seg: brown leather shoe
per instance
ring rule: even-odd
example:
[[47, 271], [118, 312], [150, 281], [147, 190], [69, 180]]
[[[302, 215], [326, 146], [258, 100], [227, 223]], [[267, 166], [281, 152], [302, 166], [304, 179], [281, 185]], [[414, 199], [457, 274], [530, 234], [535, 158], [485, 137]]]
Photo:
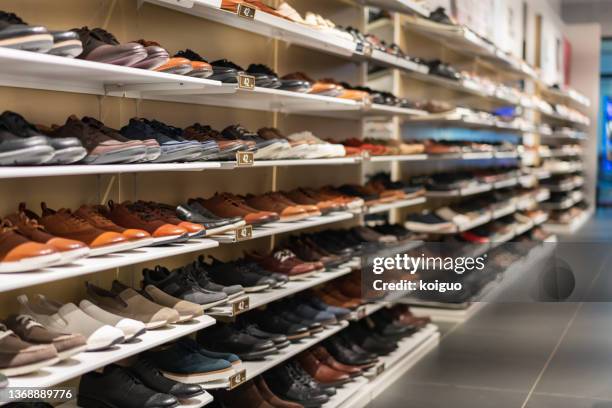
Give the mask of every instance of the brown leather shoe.
[[62, 256], [51, 246], [31, 241], [16, 231], [17, 229], [7, 220], [1, 220], [0, 227], [0, 273], [22, 272], [36, 269], [48, 266], [58, 262]]
[[263, 377], [264, 376], [258, 376], [253, 380], [261, 396], [265, 400], [271, 405], [276, 408], [305, 408], [301, 404], [281, 399], [277, 396], [270, 390]]
[[320, 200], [318, 199], [306, 189], [298, 188], [298, 189], [290, 191], [285, 194], [288, 198], [295, 202], [299, 204], [306, 205], [315, 205], [322, 214], [327, 214], [333, 211], [341, 211], [345, 209], [344, 206], [339, 203], [334, 202], [330, 200]]
[[217, 394], [225, 406], [234, 407], [265, 408], [276, 408], [263, 398], [253, 380], [251, 380], [232, 391], [224, 391]]
[[359, 367], [343, 364], [338, 361], [322, 346], [318, 346], [311, 349], [310, 350], [314, 357], [318, 360], [338, 371], [343, 372], [350, 376], [352, 378], [357, 377], [363, 374], [363, 371]]
[[290, 250], [285, 249], [283, 250], [277, 250], [267, 255], [263, 255], [256, 252], [247, 253], [246, 258], [256, 262], [268, 271], [287, 275], [290, 280], [297, 279], [301, 279], [305, 277], [313, 275], [321, 270], [320, 263], [306, 262], [301, 260]]
[[87, 256], [90, 251], [89, 247], [84, 243], [80, 241], [56, 237], [48, 233], [43, 226], [39, 224], [36, 220], [28, 217], [24, 211], [26, 209], [24, 203], [19, 204], [19, 212], [8, 215], [6, 219], [10, 221], [20, 234], [32, 241], [51, 246], [61, 255], [61, 263], [66, 264], [70, 263], [77, 259]]
[[188, 231], [181, 227], [167, 223], [155, 217], [151, 214], [139, 210], [129, 202], [119, 204], [109, 201], [108, 205], [109, 209], [103, 214], [112, 221], [121, 227], [135, 229], [141, 229], [146, 231], [153, 237], [156, 244], [162, 243], [174, 242], [188, 236]]
[[122, 234], [127, 239], [131, 241], [150, 239], [151, 235], [147, 232], [141, 229], [124, 228], [114, 223], [104, 215], [105, 207], [100, 205], [94, 206], [83, 205], [74, 213], [78, 216], [82, 217], [95, 227], [103, 230], [112, 231]]
[[309, 213], [303, 208], [297, 205], [290, 205], [269, 194], [265, 194], [259, 196], [247, 195], [245, 200], [248, 205], [259, 210], [278, 213], [280, 216], [280, 221], [296, 221], [308, 218], [310, 217]]
[[344, 372], [336, 370], [333, 368], [318, 360], [313, 354], [306, 350], [297, 356], [297, 360], [307, 373], [325, 388], [332, 387], [338, 387], [350, 381], [350, 376]]
[[203, 225], [181, 220], [177, 217], [175, 207], [169, 205], [152, 202], [138, 201], [133, 204], [141, 207], [152, 214], [156, 217], [168, 223], [181, 227], [188, 231], [190, 237], [194, 238], [202, 236], [205, 234], [205, 229]]
[[124, 249], [123, 245], [129, 241], [121, 234], [116, 232], [103, 230], [95, 227], [84, 219], [78, 216], [67, 209], [61, 209], [57, 211], [49, 209], [44, 202], [41, 203], [42, 213], [42, 217], [38, 220], [51, 234], [70, 239], [81, 241], [87, 244], [91, 249], [90, 256], [96, 256], [105, 254]]
[[344, 295], [337, 289], [333, 287], [329, 286], [325, 286], [315, 290], [318, 296], [326, 303], [336, 306], [352, 309], [359, 307], [362, 303], [360, 299], [351, 298]]
[[261, 211], [247, 205], [243, 200], [238, 197], [228, 193], [216, 194], [212, 197], [208, 199], [196, 199], [199, 203], [219, 217], [224, 217], [229, 218], [238, 216], [243, 218], [248, 225], [259, 225], [271, 222], [277, 221], [281, 218], [276, 212], [266, 211]]
[[297, 203], [287, 196], [287, 194], [279, 192], [272, 192], [267, 194], [268, 196], [281, 202], [289, 206], [297, 206], [301, 208], [308, 213], [309, 217], [320, 216], [323, 214], [315, 204], [309, 204]]

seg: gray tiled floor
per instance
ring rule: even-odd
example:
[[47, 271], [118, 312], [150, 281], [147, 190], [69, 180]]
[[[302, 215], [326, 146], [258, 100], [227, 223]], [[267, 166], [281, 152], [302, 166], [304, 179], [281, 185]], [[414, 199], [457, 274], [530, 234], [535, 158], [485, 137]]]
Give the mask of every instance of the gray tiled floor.
[[[488, 305], [469, 321], [455, 328], [444, 327], [441, 345], [385, 391], [367, 408], [469, 408], [612, 408], [612, 302], [606, 303], [538, 303], [526, 304], [512, 303]], [[570, 240], [576, 242], [610, 241], [612, 246], [612, 211], [600, 213]], [[598, 271], [588, 271], [584, 288], [612, 300], [612, 283], [612, 268], [606, 269], [596, 278]]]

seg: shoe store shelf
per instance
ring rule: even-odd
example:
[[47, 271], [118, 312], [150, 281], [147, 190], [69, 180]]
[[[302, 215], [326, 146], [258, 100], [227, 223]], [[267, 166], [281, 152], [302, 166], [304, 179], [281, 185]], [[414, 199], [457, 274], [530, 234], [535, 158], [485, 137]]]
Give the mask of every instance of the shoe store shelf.
[[[204, 393], [196, 397], [192, 398], [188, 400], [180, 400], [178, 405], [173, 408], [200, 408], [205, 406], [211, 403], [214, 399], [212, 395], [205, 391]], [[57, 406], [57, 408], [82, 408], [77, 405], [77, 400], [72, 400]]]
[[371, 107], [365, 106], [363, 112], [363, 116], [368, 116], [372, 117], [381, 116], [396, 116], [415, 117], [427, 115], [426, 111], [415, 109], [379, 104], [372, 104]]
[[183, 254], [198, 252], [208, 249], [218, 247], [219, 243], [210, 239], [194, 239], [184, 243], [155, 247], [144, 247], [129, 251], [109, 254], [109, 255], [79, 259], [72, 264], [46, 268], [31, 272], [4, 274], [0, 274], [0, 293], [22, 288], [90, 274], [98, 272], [165, 258]]
[[[254, 309], [267, 304], [306, 290], [348, 274], [353, 270], [349, 267], [343, 267], [341, 266], [332, 270], [319, 273], [313, 276], [297, 280], [290, 281], [280, 288], [268, 290], [262, 292], [252, 293], [248, 293], [249, 301], [249, 309]], [[218, 307], [210, 310], [209, 314], [213, 316], [233, 316], [232, 307]]]
[[536, 71], [524, 62], [513, 58], [507, 55], [492, 44], [486, 41], [470, 30], [463, 26], [442, 24], [426, 19], [414, 16], [407, 16], [404, 20], [404, 27], [411, 31], [416, 32], [437, 42], [441, 43], [445, 46], [459, 53], [482, 59], [482, 62], [489, 62], [501, 66], [507, 71], [512, 72], [517, 75], [528, 78], [537, 78]]
[[519, 184], [519, 179], [516, 177], [512, 177], [507, 179], [492, 183], [482, 183], [472, 186], [454, 190], [442, 191], [427, 191], [427, 197], [438, 198], [443, 198], [464, 197], [479, 194], [493, 190], [511, 187]]
[[365, 211], [366, 214], [372, 214], [384, 212], [392, 210], [398, 208], [402, 208], [424, 204], [426, 201], [426, 197], [416, 197], [416, 198], [404, 200], [401, 200], [389, 203], [376, 205], [368, 207]]
[[96, 62], [4, 48], [0, 48], [0, 85], [12, 87], [29, 88], [80, 93], [100, 95], [108, 95], [113, 86], [121, 86], [122, 89], [168, 91], [182, 92], [186, 90], [202, 92], [221, 92], [221, 82], [121, 66]]
[[385, 10], [394, 11], [406, 14], [416, 14], [425, 17], [429, 16], [429, 11], [425, 5], [423, 1], [403, 0], [358, 0], [363, 4], [380, 8]]
[[549, 135], [544, 136], [547, 138], [558, 139], [567, 139], [586, 140], [587, 136], [585, 132], [567, 128], [563, 130], [554, 132]]
[[185, 336], [215, 324], [215, 320], [208, 316], [201, 316], [190, 322], [161, 329], [148, 331], [133, 342], [121, 344], [106, 351], [94, 352], [84, 352], [62, 363], [42, 369], [33, 374], [10, 378], [10, 387], [51, 387], [97, 369], [140, 353], [155, 347]]
[[486, 303], [480, 302], [468, 303], [465, 308], [449, 308], [449, 304], [434, 302], [429, 302], [427, 306], [420, 306], [418, 305], [427, 302], [408, 302], [412, 305], [410, 309], [415, 316], [420, 317], [429, 316], [433, 322], [456, 323], [464, 323], [482, 309]]
[[582, 155], [577, 151], [568, 151], [561, 149], [552, 149], [547, 153], [549, 154], [543, 154], [545, 155], [540, 154], [540, 157], [545, 158], [554, 158], [573, 157], [577, 157]]
[[371, 162], [392, 162], [417, 161], [421, 161], [428, 160], [430, 156], [423, 154], [415, 154], [413, 155], [392, 155], [374, 156], [370, 156], [363, 159], [364, 163]]
[[[339, 165], [354, 164], [358, 164], [362, 162], [362, 158], [358, 156], [356, 157], [326, 158], [316, 159], [298, 159], [276, 160], [256, 160], [253, 165], [253, 167], [277, 167], [300, 166]], [[233, 168], [237, 168], [236, 163], [232, 161]], [[224, 168], [224, 164], [221, 164], [222, 168]]]
[[140, 0], [140, 3], [149, 3], [168, 8], [184, 13], [196, 16], [266, 37], [275, 39], [336, 55], [349, 57], [358, 52], [355, 40], [336, 36], [333, 32], [316, 30], [261, 11], [256, 11], [253, 18], [244, 18], [235, 13], [227, 11], [221, 9], [221, 1], [201, 0]]
[[582, 201], [584, 198], [584, 194], [580, 191], [576, 191], [573, 193], [568, 194], [566, 198], [561, 201], [557, 202], [546, 202], [542, 203], [542, 208], [549, 210], [565, 210], [570, 208]]
[[[322, 216], [312, 217], [304, 220], [291, 222], [275, 222], [256, 227], [252, 229], [252, 234], [249, 239], [253, 239], [270, 236], [283, 233], [295, 231], [318, 226], [329, 224], [354, 218], [354, 214], [347, 212], [338, 212]], [[237, 242], [241, 240], [235, 231], [227, 234], [210, 237], [212, 239], [224, 244]]]
[[568, 90], [566, 91], [559, 89], [552, 88], [547, 86], [542, 86], [541, 90], [544, 96], [551, 99], [560, 100], [567, 104], [572, 104], [578, 108], [587, 108], [591, 106], [591, 102], [588, 98], [573, 90]]
[[[270, 356], [260, 361], [243, 361], [242, 368], [246, 370], [246, 381], [250, 380], [282, 363], [339, 332], [348, 326], [348, 322], [340, 322], [339, 324], [327, 327], [322, 331], [297, 343], [293, 343], [289, 346], [281, 350], [276, 354]], [[229, 381], [220, 381], [201, 384], [205, 389], [224, 389], [229, 388]]]
[[60, 176], [83, 175], [115, 174], [134, 173], [159, 172], [201, 171], [209, 169], [221, 169], [223, 165], [219, 162], [193, 162], [191, 163], [171, 163], [157, 164], [153, 163], [133, 164], [99, 165], [69, 165], [47, 166], [20, 166], [0, 167], [0, 179], [8, 179], [34, 177], [47, 177]]
[[550, 121], [554, 123], [561, 123], [568, 124], [573, 126], [586, 127], [590, 126], [590, 119], [585, 122], [579, 121], [569, 117], [560, 114], [556, 112], [552, 112], [541, 110], [535, 109], [541, 113], [542, 118], [547, 121]]
[[398, 342], [398, 348], [388, 355], [380, 358], [381, 362], [374, 371], [373, 375], [368, 378], [360, 378], [353, 382], [346, 385], [338, 390], [337, 394], [332, 397], [328, 403], [324, 404], [322, 408], [363, 408], [376, 398], [390, 385], [402, 375], [408, 371], [430, 352], [438, 346], [440, 339], [440, 333], [435, 325], [431, 324], [413, 335]]
[[462, 116], [444, 118], [440, 118], [436, 115], [428, 115], [434, 117], [422, 116], [414, 117], [404, 121], [406, 122], [404, 123], [416, 125], [424, 125], [440, 127], [455, 127], [481, 129], [494, 129], [502, 131], [509, 131], [521, 133], [526, 132], [532, 132], [535, 130], [535, 126], [531, 124], [526, 124], [522, 126], [516, 126], [500, 120], [482, 120], [478, 118], [473, 118]]
[[564, 235], [573, 234], [579, 229], [589, 220], [592, 215], [592, 209], [587, 209], [579, 215], [575, 217], [567, 224], [563, 224], [551, 222], [548, 222], [543, 225], [543, 228], [548, 232], [555, 234]]
[[[370, 61], [375, 65], [407, 71], [418, 72], [426, 75], [429, 71], [429, 67], [427, 65], [414, 62], [408, 58], [403, 58], [389, 53], [374, 49], [369, 56], [364, 55], [355, 57], [356, 59], [364, 61]], [[383, 24], [389, 24], [391, 27], [391, 22], [387, 18]], [[375, 29], [373, 25], [368, 25], [369, 30], [371, 31]], [[374, 25], [376, 25], [375, 21]]]

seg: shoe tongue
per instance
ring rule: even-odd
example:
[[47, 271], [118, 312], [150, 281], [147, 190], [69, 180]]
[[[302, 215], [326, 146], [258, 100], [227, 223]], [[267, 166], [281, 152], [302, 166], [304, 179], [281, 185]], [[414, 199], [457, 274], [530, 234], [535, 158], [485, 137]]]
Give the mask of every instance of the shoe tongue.
[[61, 306], [58, 310], [58, 314], [63, 315], [71, 314], [77, 312], [77, 313], [82, 311], [74, 304], [72, 303], [68, 303]]

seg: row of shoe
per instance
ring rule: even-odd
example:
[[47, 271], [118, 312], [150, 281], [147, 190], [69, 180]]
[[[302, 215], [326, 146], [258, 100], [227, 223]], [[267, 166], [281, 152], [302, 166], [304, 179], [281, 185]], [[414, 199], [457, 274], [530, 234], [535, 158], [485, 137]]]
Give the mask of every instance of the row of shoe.
[[251, 132], [239, 125], [229, 126], [219, 132], [206, 125], [196, 124], [182, 129], [154, 120], [133, 118], [121, 130], [112, 129], [94, 118], [70, 116], [62, 126], [54, 125], [50, 127], [33, 125], [17, 113], [6, 111], [0, 117], [0, 165], [72, 164], [77, 162], [87, 164], [138, 163], [148, 162], [157, 163], [216, 160], [235, 160], [236, 151], [253, 151], [255, 159], [291, 159], [341, 157], [347, 155], [343, 145], [324, 141], [308, 131], [300, 132], [285, 136], [276, 128], [262, 128], [257, 133]]
[[424, 328], [429, 322], [428, 318], [415, 318], [406, 307], [397, 307], [379, 312], [358, 323], [353, 323], [347, 328], [320, 344], [301, 353], [291, 360], [266, 372], [260, 377], [246, 383], [234, 390], [214, 392], [216, 404], [221, 407], [256, 406], [268, 408], [274, 407], [293, 408], [322, 406], [341, 388], [361, 377], [370, 373], [378, 362], [380, 357], [388, 354], [397, 348], [397, 343]]
[[496, 168], [494, 169], [486, 169], [469, 172], [441, 173], [435, 174], [428, 177], [425, 186], [428, 191], [451, 191], [475, 187], [484, 184], [489, 184], [515, 179], [521, 174], [519, 170], [512, 168]]
[[567, 159], [566, 160], [560, 159], [545, 159], [541, 167], [551, 173], [571, 173], [578, 172], [582, 171], [584, 167], [582, 161], [577, 159], [575, 160]]
[[577, 203], [571, 207], [567, 209], [561, 210], [554, 210], [549, 212], [550, 219], [549, 220], [550, 223], [560, 225], [570, 225], [575, 220], [583, 217], [585, 213], [589, 211], [589, 207], [588, 202], [582, 201]]
[[24, 203], [19, 204], [18, 211], [5, 217], [2, 222], [0, 253], [0, 272], [22, 272], [57, 265], [69, 264], [78, 259], [88, 256], [97, 256], [132, 250], [140, 247], [162, 245], [186, 241], [190, 239], [222, 233], [244, 226], [245, 222], [239, 217], [227, 218], [219, 217], [204, 208], [197, 207], [193, 209], [187, 205], [178, 207], [157, 203], [140, 201], [118, 204], [110, 201], [107, 206], [99, 205], [95, 206], [83, 205], [74, 212], [68, 209], [54, 210], [41, 203], [42, 214], [39, 215], [28, 209]]

